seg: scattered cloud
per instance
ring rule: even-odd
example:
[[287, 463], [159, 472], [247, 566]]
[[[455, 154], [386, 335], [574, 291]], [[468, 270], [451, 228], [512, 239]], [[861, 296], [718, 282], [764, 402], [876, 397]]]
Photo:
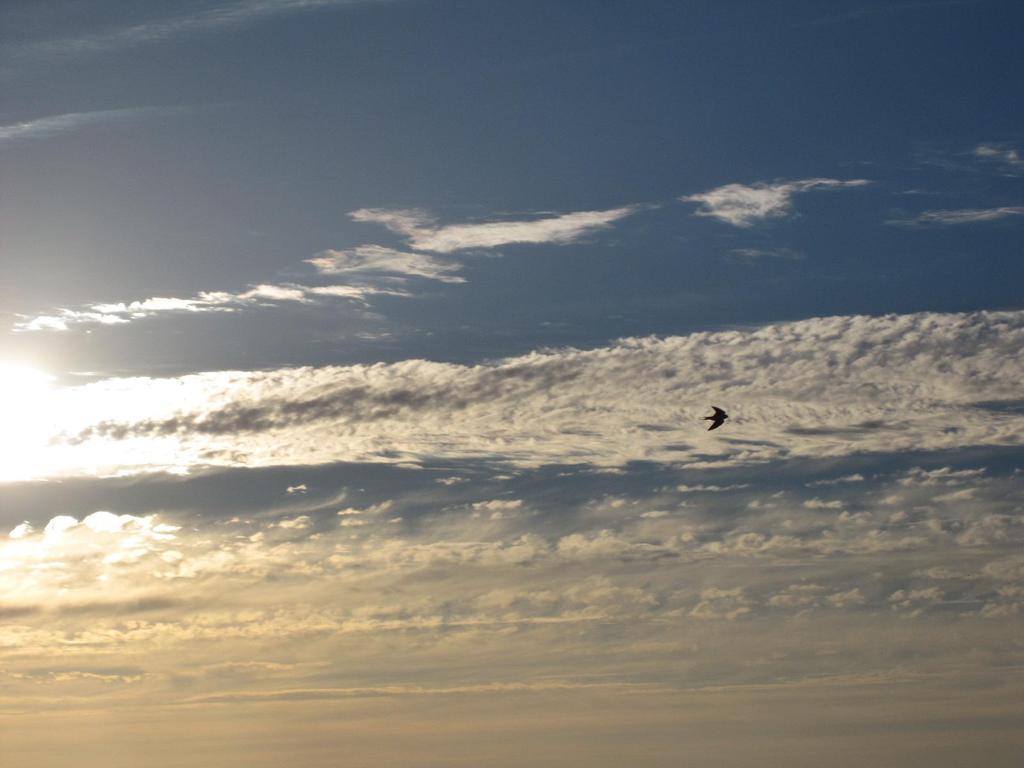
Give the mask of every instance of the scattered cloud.
[[359, 209], [349, 214], [354, 221], [381, 224], [391, 231], [404, 237], [413, 249], [439, 253], [449, 253], [470, 249], [483, 249], [515, 244], [569, 244], [600, 230], [606, 229], [616, 222], [637, 212], [637, 205], [600, 211], [584, 211], [550, 216], [524, 221], [497, 221], [439, 226], [432, 215], [420, 209]]
[[[349, 249], [323, 251], [306, 260], [322, 275], [341, 275], [360, 279], [356, 284], [314, 286], [294, 284], [259, 284], [241, 292], [202, 292], [191, 298], [157, 297], [129, 302], [103, 303], [74, 308], [62, 308], [38, 315], [19, 315], [13, 329], [20, 332], [63, 331], [82, 325], [120, 325], [166, 313], [232, 312], [247, 307], [290, 303], [312, 303], [318, 298], [342, 298], [365, 304], [370, 296], [381, 295], [407, 297], [412, 294], [394, 286], [396, 281], [412, 277], [461, 284], [466, 280], [457, 273], [463, 265], [430, 254], [402, 251], [373, 244], [365, 244]], [[376, 222], [406, 237], [414, 248], [441, 253], [473, 248], [486, 248], [515, 243], [569, 243], [633, 213], [635, 206], [605, 211], [579, 212], [527, 221], [492, 222], [438, 227], [427, 213], [416, 210], [361, 209], [350, 214], [357, 221]]]
[[702, 193], [678, 198], [682, 201], [701, 204], [694, 215], [714, 218], [737, 227], [748, 228], [763, 220], [788, 217], [793, 211], [793, 198], [795, 194], [816, 190], [832, 190], [865, 186], [872, 182], [864, 179], [842, 180], [823, 178], [812, 178], [801, 180], [771, 183], [761, 182], [750, 185], [733, 183]]
[[322, 274], [332, 275], [345, 274], [379, 274], [417, 277], [451, 283], [464, 283], [464, 278], [454, 274], [462, 268], [460, 264], [442, 260], [430, 255], [400, 251], [373, 244], [359, 246], [346, 250], [325, 250], [306, 260]]
[[914, 227], [937, 226], [946, 226], [987, 222], [1024, 215], [1024, 206], [1005, 206], [996, 208], [980, 209], [961, 209], [929, 210], [909, 219], [896, 219], [887, 221], [888, 224]]

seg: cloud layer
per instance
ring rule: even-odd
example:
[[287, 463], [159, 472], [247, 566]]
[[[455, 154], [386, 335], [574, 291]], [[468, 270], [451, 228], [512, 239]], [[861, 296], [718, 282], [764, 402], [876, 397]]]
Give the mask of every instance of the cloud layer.
[[[818, 701], [844, 700], [842, 714], [823, 717], [830, 728], [913, 733], [938, 718], [988, 729], [1017, 720], [1023, 656], [1018, 642], [1024, 593], [1019, 471], [989, 472], [982, 467], [935, 464], [892, 470], [888, 454], [853, 482], [840, 466], [830, 473], [792, 474], [787, 483], [714, 483], [714, 473], [685, 470], [637, 493], [595, 482], [576, 500], [564, 501], [528, 474], [519, 485], [499, 480], [397, 492], [373, 503], [358, 500], [363, 490], [313, 487], [298, 500], [281, 487], [278, 502], [239, 517], [196, 516], [194, 511], [61, 513], [0, 533], [0, 681], [0, 703], [15, 739], [25, 739], [36, 721], [70, 723], [85, 705], [137, 730], [149, 715], [177, 728], [191, 716], [234, 732], [239, 720], [305, 721], [320, 716], [332, 728], [381, 708], [386, 742], [422, 734], [424, 715], [464, 703], [458, 723], [491, 734], [491, 718], [518, 723], [526, 709], [563, 732], [566, 711], [602, 712], [600, 719], [573, 722], [573, 729], [595, 736], [634, 714], [646, 729], [658, 710], [675, 733], [681, 721], [721, 706], [723, 738], [733, 738], [744, 706], [782, 708], [778, 729], [795, 716], [806, 727]], [[713, 764], [716, 740], [697, 733], [686, 738], [690, 751], [706, 749]], [[981, 710], [950, 694], [964, 689], [987, 702]], [[544, 734], [543, 724], [530, 722], [523, 733]], [[596, 754], [594, 765], [617, 764]]]
[[[127, 473], [204, 466], [262, 466], [362, 461], [399, 463], [464, 458], [529, 467], [547, 464], [586, 464], [611, 467], [642, 460], [694, 466], [738, 465], [796, 456], [822, 457], [895, 450], [937, 450], [983, 445], [1020, 445], [1024, 437], [1024, 417], [1015, 407], [1023, 374], [1024, 312], [833, 317], [767, 326], [758, 330], [695, 334], [683, 337], [629, 339], [597, 350], [557, 350], [475, 366], [412, 360], [391, 364], [198, 374], [175, 379], [125, 379], [54, 391], [48, 410], [62, 427], [59, 435], [39, 427], [39, 455], [25, 450], [22, 469], [38, 474]], [[700, 420], [712, 403], [726, 408], [733, 417], [724, 429], [706, 433]]]

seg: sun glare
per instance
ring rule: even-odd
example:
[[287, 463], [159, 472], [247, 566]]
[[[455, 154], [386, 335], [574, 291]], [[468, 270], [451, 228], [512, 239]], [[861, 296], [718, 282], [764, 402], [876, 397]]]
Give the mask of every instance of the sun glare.
[[54, 415], [51, 408], [53, 393], [52, 383], [55, 378], [49, 374], [20, 364], [0, 362], [0, 459], [0, 480], [18, 479], [32, 474], [33, 466], [38, 464], [52, 425]]

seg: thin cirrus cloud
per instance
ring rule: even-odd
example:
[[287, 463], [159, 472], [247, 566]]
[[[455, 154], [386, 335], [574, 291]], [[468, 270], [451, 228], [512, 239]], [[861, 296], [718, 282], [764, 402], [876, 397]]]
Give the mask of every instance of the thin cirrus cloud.
[[1016, 176], [1024, 173], [1024, 157], [1018, 149], [1005, 144], [979, 144], [973, 151], [973, 155], [984, 162], [994, 164], [1008, 175]]
[[[56, 476], [163, 471], [192, 466], [268, 466], [357, 462], [414, 463], [435, 460], [483, 460], [527, 468], [558, 463], [617, 468], [639, 460], [694, 467], [737, 466], [796, 457], [826, 458], [901, 450], [946, 450], [971, 446], [1024, 445], [1024, 415], [991, 404], [1020, 401], [1019, 382], [1024, 373], [1018, 352], [1024, 340], [1024, 312], [991, 313], [819, 318], [758, 329], [655, 339], [629, 339], [595, 350], [564, 349], [474, 366], [414, 360], [378, 365], [196, 374], [173, 380], [108, 380], [77, 389], [55, 390], [52, 412], [63, 414], [61, 434], [41, 435], [41, 455], [26, 450], [9, 472], [41, 472]], [[703, 431], [700, 420], [710, 401], [743, 402], [742, 412], [732, 414], [745, 439]], [[949, 370], [941, 379], [930, 375], [941, 364]], [[137, 410], [142, 398], [153, 406], [144, 414]], [[729, 372], [709, 379], [708, 370]], [[635, 394], [623, 401], [624, 387]]]
[[349, 249], [322, 251], [306, 261], [317, 269], [323, 275], [356, 275], [360, 274], [379, 275], [389, 275], [399, 277], [416, 277], [450, 283], [463, 283], [466, 279], [453, 273], [462, 269], [460, 264], [442, 260], [427, 254], [404, 252], [378, 245], [368, 244]]
[[618, 208], [598, 211], [581, 211], [524, 221], [496, 221], [438, 226], [434, 217], [422, 209], [384, 209], [364, 208], [349, 213], [352, 219], [359, 222], [376, 223], [405, 238], [412, 248], [435, 253], [450, 253], [462, 250], [491, 248], [515, 244], [569, 244], [595, 232], [609, 228], [616, 222], [638, 212], [639, 206], [627, 206]]
[[1024, 206], [1004, 206], [995, 208], [975, 209], [952, 209], [930, 210], [908, 219], [892, 219], [885, 223], [892, 225], [916, 227], [941, 226], [948, 226], [989, 222], [1024, 215]]
[[804, 260], [805, 256], [803, 253], [790, 248], [738, 248], [730, 251], [727, 257], [729, 260], [748, 263], [763, 259], [778, 259], [794, 261]]
[[307, 286], [292, 284], [259, 284], [239, 293], [223, 292], [202, 292], [193, 298], [155, 297], [138, 301], [93, 304], [82, 308], [62, 308], [50, 313], [35, 315], [20, 315], [12, 330], [19, 332], [50, 331], [68, 331], [74, 326], [93, 325], [120, 325], [160, 315], [191, 313], [232, 312], [247, 308], [288, 303], [312, 303], [318, 297], [347, 299], [363, 303], [372, 295], [408, 296], [405, 291], [362, 285]]
[[681, 201], [701, 204], [694, 215], [713, 218], [737, 227], [748, 228], [761, 221], [786, 217], [794, 213], [793, 198], [796, 194], [816, 190], [833, 190], [866, 186], [872, 183], [866, 179], [841, 180], [826, 178], [812, 178], [800, 180], [772, 183], [761, 182], [750, 185], [735, 183], [722, 186], [703, 193], [680, 197]]
[[39, 55], [62, 56], [108, 51], [160, 42], [183, 36], [234, 29], [284, 14], [330, 8], [352, 8], [364, 5], [388, 3], [397, 0], [248, 0], [228, 3], [223, 2], [205, 3], [203, 7], [186, 14], [154, 17], [139, 23], [110, 28], [78, 36], [18, 44], [9, 47], [9, 53], [16, 55]]
[[123, 123], [149, 116], [172, 114], [184, 110], [179, 107], [137, 107], [118, 109], [68, 113], [44, 117], [12, 124], [0, 126], [0, 147], [17, 142], [49, 138], [56, 135], [72, 132], [91, 126], [115, 123]]

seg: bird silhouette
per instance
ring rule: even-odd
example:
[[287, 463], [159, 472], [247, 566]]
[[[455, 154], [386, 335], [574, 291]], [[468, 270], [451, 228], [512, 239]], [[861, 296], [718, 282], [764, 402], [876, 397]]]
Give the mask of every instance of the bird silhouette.
[[723, 410], [712, 405], [715, 414], [702, 418], [713, 422], [707, 431], [711, 431], [721, 426], [728, 417], [728, 414]]

